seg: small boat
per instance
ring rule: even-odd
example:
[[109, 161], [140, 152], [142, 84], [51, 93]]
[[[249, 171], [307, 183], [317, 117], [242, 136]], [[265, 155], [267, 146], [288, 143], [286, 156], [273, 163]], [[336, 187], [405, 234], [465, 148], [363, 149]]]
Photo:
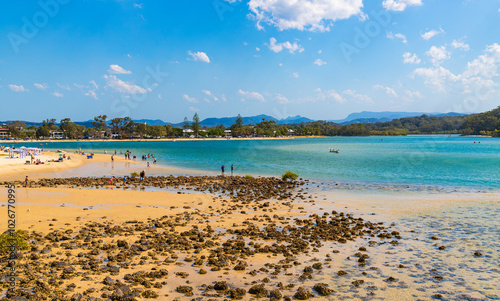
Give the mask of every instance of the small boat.
[[330, 152], [333, 153], [339, 153], [339, 150], [331, 149], [330, 148]]

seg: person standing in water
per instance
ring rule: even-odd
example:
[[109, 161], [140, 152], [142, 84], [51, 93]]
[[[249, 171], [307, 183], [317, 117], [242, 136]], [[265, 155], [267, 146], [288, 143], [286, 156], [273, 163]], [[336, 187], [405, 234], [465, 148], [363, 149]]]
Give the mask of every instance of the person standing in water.
[[145, 170], [142, 170], [140, 174], [140, 182], [142, 183], [144, 181], [145, 175]]
[[225, 168], [223, 164], [221, 167], [222, 175], [224, 175], [224, 170]]
[[234, 167], [232, 163], [231, 165], [231, 175], [233, 175], [234, 169]]

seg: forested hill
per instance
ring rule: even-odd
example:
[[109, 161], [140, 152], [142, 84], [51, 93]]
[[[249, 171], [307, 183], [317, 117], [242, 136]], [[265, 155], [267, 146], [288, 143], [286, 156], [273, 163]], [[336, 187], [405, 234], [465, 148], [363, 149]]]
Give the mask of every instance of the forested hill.
[[497, 137], [500, 137], [500, 106], [493, 110], [479, 114], [469, 115], [463, 124], [461, 128], [462, 134], [467, 135], [489, 135]]

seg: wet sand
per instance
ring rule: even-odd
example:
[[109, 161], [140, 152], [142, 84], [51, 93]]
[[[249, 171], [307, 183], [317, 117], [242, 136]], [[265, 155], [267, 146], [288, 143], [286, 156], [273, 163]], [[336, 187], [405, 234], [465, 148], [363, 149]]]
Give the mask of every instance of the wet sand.
[[[498, 213], [499, 194], [468, 194], [380, 193], [361, 191], [323, 191], [311, 182], [289, 190], [292, 194], [279, 199], [279, 195], [265, 200], [254, 200], [222, 191], [194, 191], [187, 186], [141, 190], [133, 185], [126, 189], [105, 185], [99, 188], [17, 188], [17, 228], [28, 230], [37, 240], [36, 249], [26, 253], [19, 263], [31, 262], [36, 274], [45, 279], [42, 284], [33, 284], [41, 291], [46, 288], [67, 296], [121, 300], [129, 289], [137, 301], [148, 296], [157, 296], [158, 300], [227, 299], [238, 296], [238, 288], [245, 291], [244, 300], [251, 300], [261, 292], [269, 299], [280, 294], [295, 300], [309, 296], [319, 300], [427, 300], [436, 298], [481, 300], [485, 298], [498, 298], [498, 240], [488, 245], [456, 233], [457, 224], [436, 225], [450, 220], [450, 214], [464, 214], [465, 218], [474, 218], [474, 207], [492, 208], [492, 220]], [[279, 241], [273, 229], [280, 231], [285, 227], [314, 229], [316, 223], [336, 217], [340, 220], [347, 218], [352, 214], [353, 226], [358, 218], [375, 227], [381, 227], [377, 232], [354, 235], [345, 240], [300, 236], [289, 242]], [[291, 254], [275, 246], [291, 246], [304, 241], [308, 243]], [[257, 195], [262, 187], [251, 185], [251, 195]], [[6, 207], [0, 207], [0, 214], [6, 216]], [[2, 218], [0, 226], [6, 230], [6, 222]], [[484, 229], [495, 231], [487, 223]], [[498, 233], [492, 232], [492, 239], [498, 238]], [[318, 291], [332, 294], [323, 297]], [[58, 275], [55, 285], [50, 279]], [[90, 265], [80, 263], [83, 257]], [[126, 258], [116, 257], [122, 252]], [[215, 184], [218, 178], [211, 178]]]

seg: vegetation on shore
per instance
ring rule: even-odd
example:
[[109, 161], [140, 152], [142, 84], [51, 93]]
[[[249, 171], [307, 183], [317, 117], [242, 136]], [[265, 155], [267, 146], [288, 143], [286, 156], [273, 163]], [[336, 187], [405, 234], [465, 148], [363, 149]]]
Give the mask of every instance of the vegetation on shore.
[[302, 136], [363, 136], [378, 135], [382, 136], [417, 134], [448, 134], [481, 135], [500, 137], [500, 107], [493, 110], [484, 113], [460, 116], [449, 116], [433, 117], [425, 115], [414, 117], [396, 119], [387, 122], [361, 123], [342, 125], [333, 122], [321, 121], [280, 125], [271, 120], [263, 120], [259, 123], [254, 125], [245, 125], [240, 115], [232, 126], [227, 128], [222, 125], [210, 128], [200, 127], [200, 119], [197, 113], [193, 116], [192, 122], [185, 118], [182, 127], [174, 127], [170, 125], [148, 125], [144, 123], [136, 123], [130, 117], [112, 119], [108, 122], [106, 115], [96, 116], [91, 128], [76, 124], [68, 118], [62, 119], [58, 126], [55, 119], [46, 119], [40, 127], [27, 127], [22, 121], [14, 121], [7, 125], [11, 138], [65, 138], [69, 139], [102, 138], [128, 139], [141, 138], [210, 137], [222, 137], [226, 136], [239, 137], [271, 137], [297, 135]]
[[298, 178], [298, 174], [294, 173], [295, 172], [289, 171], [287, 170], [282, 176], [282, 180], [286, 180], [285, 181], [289, 179], [292, 180], [297, 180]]
[[5, 254], [9, 252], [11, 248], [11, 245], [15, 245], [15, 249], [18, 250], [24, 250], [28, 249], [29, 245], [27, 239], [28, 239], [28, 235], [26, 231], [22, 230], [17, 230], [11, 234], [8, 230], [2, 234], [0, 234], [0, 254], [4, 255]]

